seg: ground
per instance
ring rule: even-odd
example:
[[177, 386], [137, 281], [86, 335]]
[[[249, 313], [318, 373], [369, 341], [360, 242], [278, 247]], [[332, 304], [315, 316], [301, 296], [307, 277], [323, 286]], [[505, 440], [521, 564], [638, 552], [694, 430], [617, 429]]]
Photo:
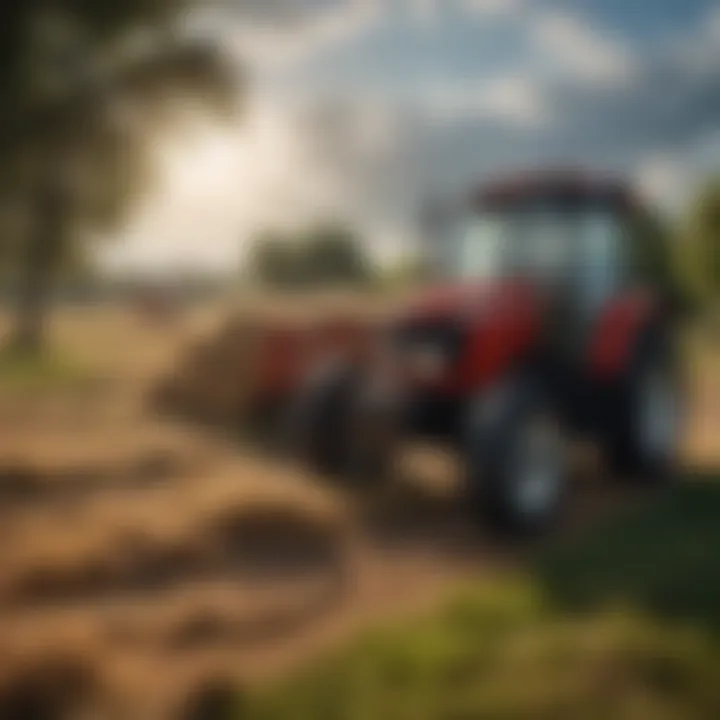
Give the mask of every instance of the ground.
[[[390, 622], [430, 609], [465, 582], [483, 583], [530, 569], [542, 548], [495, 546], [466, 517], [454, 491], [452, 461], [441, 455], [406, 453], [392, 486], [369, 493], [349, 492], [260, 454], [236, 436], [202, 429], [159, 416], [147, 403], [148, 391], [181, 350], [223, 310], [203, 308], [184, 319], [151, 319], [119, 306], [60, 311], [54, 325], [54, 360], [32, 370], [0, 361], [0, 648], [0, 716], [8, 716], [8, 704], [35, 701], [44, 693], [56, 709], [65, 701], [51, 679], [74, 671], [79, 694], [113, 707], [119, 718], [151, 718], [174, 712], [205, 683], [225, 677], [245, 686], [280, 676], [376, 622]], [[648, 495], [612, 487], [589, 468], [575, 489], [568, 521], [548, 543], [574, 548], [587, 531], [610, 516], [648, 505]], [[697, 467], [720, 464], [718, 443], [720, 382], [716, 358], [692, 353], [693, 419], [687, 436], [687, 455]], [[566, 592], [569, 565], [577, 576], [579, 562], [571, 557], [547, 566], [547, 583], [565, 596], [580, 592], [576, 583]], [[602, 587], [612, 588], [613, 576], [606, 566]]]

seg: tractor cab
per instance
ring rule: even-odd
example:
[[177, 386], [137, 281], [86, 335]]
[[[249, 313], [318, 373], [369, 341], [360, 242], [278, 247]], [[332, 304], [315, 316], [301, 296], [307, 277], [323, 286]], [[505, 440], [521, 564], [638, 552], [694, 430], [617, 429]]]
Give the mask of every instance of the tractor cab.
[[490, 188], [479, 200], [467, 204], [452, 223], [442, 249], [440, 268], [447, 277], [460, 281], [490, 281], [505, 278], [529, 279], [555, 292], [571, 293], [579, 308], [588, 311], [601, 305], [627, 281], [628, 268], [625, 253], [628, 207], [624, 196], [607, 188], [545, 182], [512, 189]]
[[[505, 296], [503, 289], [521, 286], [530, 288], [538, 303], [545, 307], [548, 341], [574, 357], [583, 352], [597, 321], [612, 302], [633, 288], [654, 283], [661, 277], [657, 267], [648, 262], [658, 258], [655, 239], [646, 232], [641, 232], [643, 214], [638, 204], [625, 187], [613, 181], [568, 174], [545, 174], [492, 183], [447, 211], [432, 225], [430, 255], [435, 278], [434, 287], [441, 296], [450, 287], [458, 300], [488, 295], [490, 290]], [[431, 303], [434, 292], [431, 286], [419, 292], [428, 302], [419, 302], [416, 307], [418, 317]]]
[[586, 316], [596, 311], [637, 274], [636, 256], [644, 255], [638, 238], [632, 237], [633, 219], [637, 213], [634, 201], [622, 186], [607, 181], [585, 180], [576, 176], [543, 175], [494, 183], [447, 211], [442, 220], [433, 227], [431, 257], [437, 281], [441, 284], [490, 284], [512, 279], [528, 280], [566, 302], [571, 301], [575, 309]]

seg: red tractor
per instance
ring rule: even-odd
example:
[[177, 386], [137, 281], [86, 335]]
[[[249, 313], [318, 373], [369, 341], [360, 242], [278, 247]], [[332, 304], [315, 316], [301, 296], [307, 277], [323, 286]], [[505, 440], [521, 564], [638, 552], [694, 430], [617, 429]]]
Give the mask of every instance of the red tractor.
[[470, 508], [496, 529], [517, 532], [537, 531], [547, 526], [561, 510], [569, 476], [567, 440], [590, 436], [599, 442], [614, 476], [628, 482], [663, 483], [674, 475], [681, 424], [682, 395], [673, 335], [674, 306], [650, 259], [658, 256], [647, 233], [640, 233], [642, 210], [624, 186], [611, 180], [548, 172], [491, 184], [461, 203], [436, 224], [432, 248], [438, 279], [373, 333], [337, 326], [335, 335], [345, 340], [311, 352], [289, 410], [287, 429], [297, 455], [323, 471], [380, 476], [399, 436], [430, 437], [460, 454], [464, 469], [463, 488]]

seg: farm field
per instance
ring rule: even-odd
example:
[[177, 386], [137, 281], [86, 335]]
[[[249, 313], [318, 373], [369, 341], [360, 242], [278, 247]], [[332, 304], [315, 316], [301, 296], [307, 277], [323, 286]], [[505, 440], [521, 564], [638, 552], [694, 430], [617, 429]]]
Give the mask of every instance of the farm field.
[[[588, 470], [574, 490], [568, 521], [543, 547], [497, 547], [468, 520], [454, 492], [452, 463], [444, 456], [409, 448], [391, 485], [367, 493], [334, 486], [258, 452], [238, 437], [159, 416], [146, 401], [156, 382], [200, 332], [209, 331], [228, 309], [205, 308], [172, 322], [157, 324], [122, 306], [60, 310], [53, 330], [59, 361], [48, 370], [0, 367], [0, 717], [12, 717], [17, 708], [49, 706], [44, 717], [80, 717], [73, 706], [78, 697], [96, 717], [140, 718], [187, 717], [194, 697], [215, 682], [232, 681], [243, 687], [284, 675], [369, 627], [428, 612], [465, 583], [487, 584], [522, 573], [544, 546], [575, 546], [590, 529], [659, 499], [612, 485]], [[688, 484], [707, 485], [720, 461], [720, 356], [691, 350], [692, 417], [687, 433]]]

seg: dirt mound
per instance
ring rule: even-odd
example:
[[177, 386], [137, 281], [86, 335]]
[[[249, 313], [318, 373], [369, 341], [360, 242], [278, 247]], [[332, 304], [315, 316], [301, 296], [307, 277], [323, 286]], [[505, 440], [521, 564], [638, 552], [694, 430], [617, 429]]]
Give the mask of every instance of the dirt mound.
[[179, 720], [231, 720], [237, 716], [240, 710], [238, 699], [238, 691], [235, 683], [230, 679], [212, 677], [206, 680], [199, 682], [197, 687], [192, 689], [188, 697], [179, 710], [178, 715]]
[[95, 663], [86, 658], [82, 658], [66, 653], [55, 653], [33, 659], [13, 658], [0, 673], [0, 717], [9, 719], [40, 720], [56, 720], [78, 717], [79, 713], [98, 699], [100, 684]]
[[260, 488], [243, 485], [237, 472], [231, 472], [226, 481], [203, 486], [161, 487], [134, 498], [112, 499], [103, 507], [98, 500], [88, 512], [72, 518], [72, 534], [64, 518], [43, 517], [33, 524], [26, 522], [16, 536], [19, 548], [0, 557], [0, 606], [27, 607], [110, 597], [117, 593], [141, 595], [159, 588], [170, 588], [192, 581], [206, 581], [228, 577], [250, 580], [264, 574], [289, 575], [304, 568], [333, 569], [341, 565], [343, 512], [336, 502], [292, 484], [279, 483]]
[[116, 459], [75, 464], [67, 463], [51, 468], [45, 460], [25, 462], [0, 460], [0, 518], [9, 514], [15, 516], [20, 509], [35, 510], [39, 504], [66, 504], [84, 500], [113, 491], [120, 492], [133, 489], [141, 490], [184, 479], [201, 467], [193, 457], [184, 457], [176, 452], [160, 448], [138, 453], [124, 461]]

